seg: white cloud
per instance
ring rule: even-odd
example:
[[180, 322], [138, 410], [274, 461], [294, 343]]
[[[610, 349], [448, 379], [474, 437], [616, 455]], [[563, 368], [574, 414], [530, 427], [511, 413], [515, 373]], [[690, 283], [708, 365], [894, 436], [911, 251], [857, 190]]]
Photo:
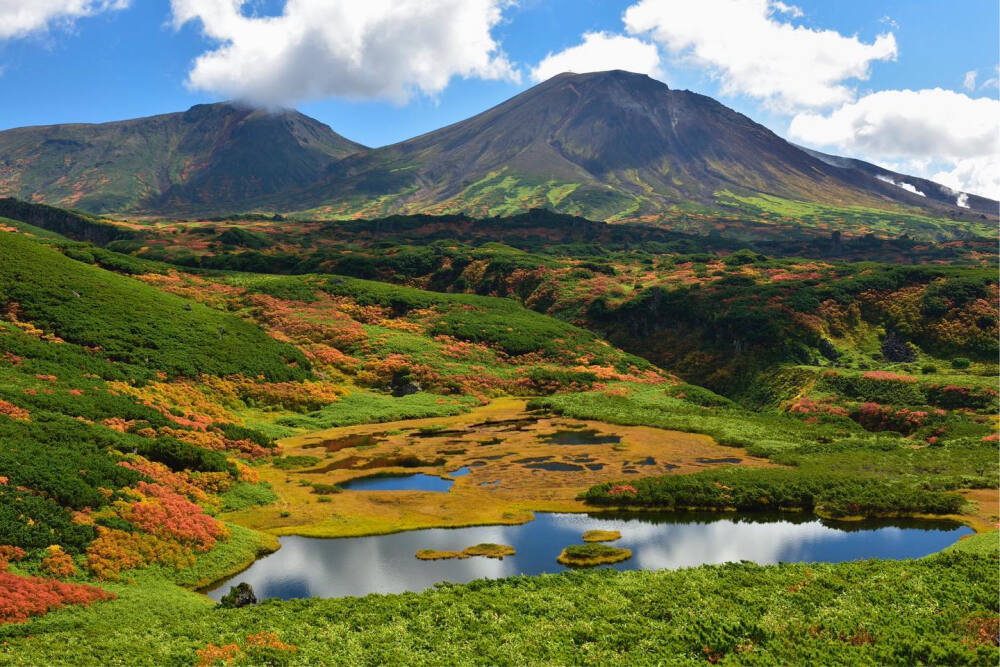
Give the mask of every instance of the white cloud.
[[875, 160], [899, 160], [911, 167], [918, 167], [917, 173], [956, 189], [1000, 199], [1000, 101], [988, 98], [972, 98], [962, 93], [936, 88], [921, 90], [886, 90], [867, 95], [852, 103], [845, 104], [828, 114], [800, 113], [792, 119], [788, 133], [791, 138], [816, 147], [833, 147], [847, 154]]
[[0, 39], [6, 39], [23, 37], [36, 32], [44, 32], [54, 23], [70, 23], [75, 19], [92, 15], [107, 11], [125, 9], [129, 4], [129, 0], [0, 0]]
[[646, 74], [656, 77], [661, 76], [659, 52], [657, 46], [634, 38], [602, 32], [588, 32], [583, 35], [583, 40], [580, 44], [556, 53], [549, 53], [531, 72], [531, 78], [535, 81], [542, 81], [564, 72], [582, 73], [617, 69]]
[[247, 0], [171, 0], [175, 27], [198, 19], [206, 36], [219, 42], [218, 48], [199, 55], [189, 75], [188, 86], [260, 104], [279, 105], [332, 96], [354, 99], [386, 98], [401, 103], [417, 92], [433, 96], [443, 90], [454, 76], [519, 80], [519, 76], [492, 34], [510, 0], [287, 0], [280, 16], [244, 16]]
[[970, 92], [974, 92], [976, 88], [976, 84], [977, 72], [974, 70], [965, 73], [963, 81], [963, 87]]
[[804, 15], [803, 11], [797, 6], [785, 4], [785, 3], [778, 0], [773, 0], [772, 5], [775, 10], [780, 13], [789, 15], [793, 18], [799, 18]]
[[827, 107], [853, 100], [855, 91], [845, 83], [853, 79], [868, 79], [871, 62], [896, 59], [897, 46], [892, 33], [881, 34], [871, 43], [830, 30], [820, 30], [794, 25], [782, 19], [781, 14], [796, 15], [788, 5], [767, 0], [641, 0], [626, 10], [624, 20], [628, 32], [634, 35], [648, 35], [685, 61], [707, 69], [720, 81], [722, 92], [728, 95], [742, 94], [765, 101], [769, 106], [783, 110]]

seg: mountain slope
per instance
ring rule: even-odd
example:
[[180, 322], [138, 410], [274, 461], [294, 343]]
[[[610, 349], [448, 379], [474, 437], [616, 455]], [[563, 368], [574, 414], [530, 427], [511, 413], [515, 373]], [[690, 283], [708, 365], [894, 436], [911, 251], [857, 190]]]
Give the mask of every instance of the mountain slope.
[[351, 156], [334, 166], [329, 180], [306, 197], [327, 201], [317, 212], [334, 215], [369, 215], [396, 212], [464, 212], [476, 214], [509, 214], [537, 205], [597, 219], [632, 219], [661, 214], [676, 206], [715, 208], [727, 193], [750, 195], [758, 194], [841, 207], [856, 206], [941, 212], [958, 209], [953, 203], [921, 197], [862, 170], [841, 168], [796, 147], [755, 122], [708, 97], [687, 91], [675, 91], [647, 76], [618, 71], [559, 75], [477, 116], [405, 142]]
[[265, 196], [289, 192], [315, 182], [331, 163], [364, 147], [335, 134], [329, 127], [294, 111], [271, 113], [224, 103], [194, 106], [186, 112], [101, 124], [75, 124], [20, 128], [0, 132], [0, 195], [100, 212], [137, 210], [180, 211], [192, 208], [242, 209]]
[[921, 196], [948, 206], [955, 206], [969, 209], [978, 213], [997, 214], [997, 202], [974, 194], [958, 192], [947, 186], [922, 178], [898, 173], [858, 159], [836, 156], [799, 146], [800, 149], [826, 163], [845, 170], [859, 172], [870, 175], [882, 181], [906, 189], [912, 188]]

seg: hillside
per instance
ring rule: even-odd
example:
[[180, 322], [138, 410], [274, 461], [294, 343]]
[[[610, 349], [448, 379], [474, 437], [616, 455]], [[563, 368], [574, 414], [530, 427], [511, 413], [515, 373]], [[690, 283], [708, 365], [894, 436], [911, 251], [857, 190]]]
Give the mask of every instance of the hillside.
[[[140, 662], [151, 654], [173, 662], [281, 664], [329, 659], [331, 619], [390, 619], [394, 637], [363, 633], [336, 645], [336, 658], [452, 662], [472, 653], [502, 660], [507, 651], [556, 662], [578, 650], [577, 610], [551, 604], [553, 595], [589, 604], [588, 617], [618, 629], [634, 622], [649, 636], [665, 614], [688, 618], [740, 588], [753, 613], [721, 609], [708, 623], [740, 623], [760, 656], [782, 660], [810, 650], [824, 661], [995, 661], [996, 647], [976, 634], [990, 607], [997, 559], [988, 535], [922, 560], [762, 565], [743, 563], [659, 572], [594, 572], [443, 586], [417, 595], [288, 601], [225, 610], [194, 591], [232, 575], [279, 545], [276, 536], [424, 535], [409, 529], [528, 523], [547, 512], [586, 511], [592, 506], [740, 507], [746, 526], [818, 521], [813, 517], [950, 515], [982, 530], [996, 520], [988, 503], [978, 510], [965, 500], [996, 493], [995, 278], [986, 268], [920, 268], [764, 258], [746, 251], [678, 256], [662, 243], [609, 251], [590, 243], [565, 244], [552, 255], [522, 251], [494, 242], [472, 247], [450, 240], [415, 247], [354, 239], [309, 274], [290, 276], [185, 269], [112, 251], [140, 240], [120, 239], [100, 249], [21, 222], [0, 232], [0, 587], [14, 593], [0, 609], [0, 658], [22, 664], [70, 664], [84, 645], [89, 655]], [[612, 661], [667, 651], [694, 657], [736, 654], [736, 638], [705, 639], [705, 627], [668, 625], [654, 646], [603, 642], [599, 649]], [[429, 649], [425, 619], [455, 609], [503, 619], [503, 630], [456, 623]], [[406, 481], [408, 474], [453, 484], [449, 492], [351, 490], [354, 481]], [[787, 630], [786, 616], [810, 623], [818, 608], [849, 620], [813, 633]], [[238, 221], [217, 236], [241, 243], [269, 241], [260, 229], [241, 230]], [[663, 367], [714, 383], [734, 400], [682, 381]], [[892, 578], [891, 594], [873, 604], [864, 583]], [[760, 369], [757, 392], [740, 391], [737, 375]], [[777, 623], [755, 620], [775, 604], [791, 610]], [[798, 510], [780, 522], [765, 518], [777, 507]], [[662, 367], [610, 345], [611, 340], [633, 348]], [[899, 601], [934, 613], [898, 614]], [[332, 274], [351, 271], [408, 286]], [[554, 643], [536, 642], [539, 617]], [[47, 209], [39, 222], [67, 223]], [[602, 603], [611, 597], [643, 611]], [[351, 563], [333, 561], [338, 578]]]
[[[195, 375], [201, 372], [224, 374], [243, 372], [279, 380], [302, 378], [308, 364], [298, 350], [267, 338], [260, 330], [237, 318], [158, 291], [136, 280], [76, 261], [13, 233], [0, 234], [0, 302], [5, 318], [67, 341], [99, 350], [111, 360], [152, 367], [172, 375]], [[97, 261], [91, 250], [69, 250], [72, 255], [86, 261]], [[107, 253], [104, 260], [117, 269], [128, 271], [131, 267]]]
[[181, 210], [194, 206], [218, 209], [242, 208], [263, 197], [280, 193], [286, 194], [316, 181], [331, 163], [363, 147], [332, 132], [328, 126], [296, 112], [271, 113], [227, 103], [197, 105], [185, 112], [100, 124], [74, 124], [18, 128], [0, 132], [0, 194], [94, 212], [134, 210]]

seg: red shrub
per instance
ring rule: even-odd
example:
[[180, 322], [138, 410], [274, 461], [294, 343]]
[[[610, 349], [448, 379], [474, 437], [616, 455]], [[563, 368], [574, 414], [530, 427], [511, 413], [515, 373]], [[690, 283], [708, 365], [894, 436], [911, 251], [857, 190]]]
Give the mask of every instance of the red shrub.
[[881, 381], [891, 381], [909, 383], [914, 383], [918, 381], [916, 377], [894, 373], [886, 371], [867, 371], [862, 374], [863, 378]]
[[26, 622], [30, 616], [38, 616], [63, 606], [74, 604], [89, 605], [92, 601], [114, 599], [115, 595], [91, 586], [65, 583], [38, 577], [23, 577], [0, 571], [0, 624]]
[[146, 497], [122, 509], [122, 517], [148, 533], [164, 539], [174, 539], [191, 546], [197, 551], [202, 552], [210, 550], [215, 544], [217, 538], [224, 537], [226, 530], [211, 517], [205, 514], [201, 507], [163, 485], [140, 482], [136, 485], [138, 492]]
[[890, 406], [886, 406], [871, 402], [866, 402], [851, 414], [851, 418], [858, 422], [865, 429], [871, 431], [894, 431], [904, 434], [909, 434], [924, 424], [929, 416], [929, 412], [913, 410], [906, 408], [895, 409]]
[[19, 547], [8, 545], [0, 545], [0, 572], [6, 571], [11, 561], [20, 561], [25, 555], [25, 551]]

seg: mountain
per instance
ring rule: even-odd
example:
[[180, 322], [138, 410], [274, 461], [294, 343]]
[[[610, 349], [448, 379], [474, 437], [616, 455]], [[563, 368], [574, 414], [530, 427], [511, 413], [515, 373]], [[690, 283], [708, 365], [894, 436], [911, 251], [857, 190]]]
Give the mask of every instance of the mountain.
[[0, 132], [0, 195], [97, 212], [147, 211], [180, 212], [190, 209], [215, 210], [244, 210], [257, 201], [280, 193], [284, 195], [316, 182], [333, 162], [365, 148], [333, 132], [328, 126], [294, 111], [272, 113], [228, 103], [197, 105], [185, 112], [100, 124], [72, 124], [20, 128]]
[[723, 224], [732, 230], [750, 220], [751, 234], [782, 235], [789, 226], [828, 234], [833, 229], [891, 237], [912, 233], [926, 241], [993, 235], [998, 203], [867, 164], [803, 149], [709, 97], [669, 87], [644, 75], [610, 71], [556, 76], [472, 118], [391, 146], [371, 150], [341, 137], [326, 126], [294, 111], [272, 113], [227, 103], [195, 106], [186, 112], [100, 125], [61, 125], [0, 131], [0, 195], [97, 212], [174, 215], [219, 215], [266, 209], [316, 218], [378, 217], [398, 213], [462, 213], [481, 217], [506, 216], [540, 207], [597, 220], [662, 222], [682, 229], [706, 232]]
[[483, 215], [510, 214], [536, 205], [597, 219], [633, 219], [658, 216], [681, 207], [693, 210], [714, 209], [760, 196], [840, 207], [856, 206], [939, 214], [959, 210], [954, 200], [923, 197], [858, 168], [845, 168], [789, 143], [761, 125], [706, 96], [672, 89], [648, 76], [619, 71], [559, 75], [477, 116], [398, 144], [353, 155], [335, 165], [328, 179], [304, 198], [325, 204], [309, 212], [326, 215], [380, 215], [399, 212], [461, 212]]

